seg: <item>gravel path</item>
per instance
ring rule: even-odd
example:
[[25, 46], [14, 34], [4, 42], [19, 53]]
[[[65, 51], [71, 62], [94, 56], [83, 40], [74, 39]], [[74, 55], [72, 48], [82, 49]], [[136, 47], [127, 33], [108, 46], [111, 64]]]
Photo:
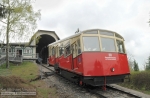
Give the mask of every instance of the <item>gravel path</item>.
[[[58, 98], [100, 98], [96, 96], [97, 95], [91, 94], [83, 88], [81, 87], [80, 87], [74, 83], [73, 83], [66, 79], [55, 74], [53, 75], [46, 77], [48, 78], [43, 79], [47, 84], [49, 87], [55, 87], [57, 88], [57, 92], [60, 97]], [[49, 70], [43, 67], [42, 66], [42, 71], [47, 72], [49, 72]], [[39, 66], [39, 69], [41, 69], [41, 66]], [[48, 67], [52, 69], [54, 68], [52, 67]]]

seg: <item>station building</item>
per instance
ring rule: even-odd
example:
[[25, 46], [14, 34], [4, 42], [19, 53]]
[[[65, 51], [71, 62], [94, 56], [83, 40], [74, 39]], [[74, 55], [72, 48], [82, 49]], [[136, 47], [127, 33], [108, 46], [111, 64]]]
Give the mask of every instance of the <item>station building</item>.
[[[48, 53], [48, 49], [47, 45], [60, 39], [56, 33], [55, 32], [55, 31], [39, 30], [32, 36], [30, 41], [26, 43], [10, 43], [9, 46], [9, 57], [13, 58], [14, 57], [22, 57], [23, 60], [37, 60], [39, 57], [43, 59], [42, 61], [43, 63], [47, 63]], [[5, 57], [6, 55], [6, 44], [2, 43], [0, 43], [0, 58]]]

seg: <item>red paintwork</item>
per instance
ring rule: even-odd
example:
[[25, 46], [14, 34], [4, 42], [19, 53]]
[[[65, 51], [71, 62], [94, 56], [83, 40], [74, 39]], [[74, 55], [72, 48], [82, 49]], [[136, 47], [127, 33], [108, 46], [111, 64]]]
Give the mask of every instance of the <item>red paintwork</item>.
[[[114, 75], [129, 74], [129, 68], [126, 54], [117, 53], [105, 52], [83, 52], [83, 53], [76, 57], [77, 58], [72, 59], [72, 55], [70, 55], [66, 57], [63, 56], [65, 55], [60, 56], [59, 58], [55, 58], [54, 56], [49, 57], [49, 64], [54, 65], [56, 63], [58, 63], [60, 68], [73, 72], [74, 72], [81, 75], [86, 76], [109, 76]], [[114, 68], [115, 69], [113, 73], [112, 68]], [[73, 60], [73, 64], [72, 62]]]
[[[83, 54], [82, 52], [83, 62], [83, 75], [86, 76], [107, 76], [116, 75], [125, 74], [129, 74], [129, 68], [126, 54], [115, 53], [111, 53], [111, 54], [111, 56], [109, 56], [110, 53], [106, 52], [84, 52]], [[116, 71], [112, 72], [112, 68], [116, 69], [114, 70]], [[116, 60], [114, 59], [115, 57], [116, 59]]]

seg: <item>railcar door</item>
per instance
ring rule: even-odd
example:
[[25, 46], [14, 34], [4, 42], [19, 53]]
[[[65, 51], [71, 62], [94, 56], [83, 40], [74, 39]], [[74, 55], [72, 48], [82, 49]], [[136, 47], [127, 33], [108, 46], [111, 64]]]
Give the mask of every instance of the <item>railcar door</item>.
[[70, 43], [66, 45], [65, 50], [65, 68], [71, 69], [72, 64], [72, 60], [70, 59], [72, 58], [71, 53], [71, 48]]
[[74, 48], [75, 50], [75, 44], [72, 44], [71, 47], [72, 59], [72, 64], [71, 68], [73, 71], [74, 67], [74, 59], [75, 53]]
[[77, 67], [77, 47], [76, 43], [73, 43], [72, 46], [72, 70], [75, 70]]
[[53, 47], [52, 50], [52, 54], [51, 61], [53, 65], [56, 63], [55, 56], [55, 47]]

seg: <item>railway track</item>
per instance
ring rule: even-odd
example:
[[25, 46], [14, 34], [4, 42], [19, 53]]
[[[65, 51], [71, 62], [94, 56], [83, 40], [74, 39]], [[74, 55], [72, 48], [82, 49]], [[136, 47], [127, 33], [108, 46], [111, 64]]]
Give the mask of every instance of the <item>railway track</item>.
[[97, 95], [98, 96], [100, 96], [100, 98], [141, 98], [143, 97], [133, 94], [132, 94], [128, 92], [121, 90], [118, 89], [107, 85], [106, 88], [108, 89], [105, 91], [103, 91], [100, 87], [92, 89], [89, 89], [87, 90]]
[[[129, 93], [131, 92], [120, 90], [122, 89], [119, 89], [109, 85], [106, 86], [107, 90], [105, 91], [103, 91], [101, 87], [90, 87], [92, 86], [88, 87], [90, 86], [80, 87], [78, 88], [83, 89], [84, 87], [85, 91], [86, 91], [97, 96], [97, 98], [141, 98], [143, 97], [133, 94]], [[49, 76], [54, 74], [59, 75], [57, 76], [63, 77], [61, 76], [60, 75], [55, 73], [55, 71], [51, 68], [53, 67], [47, 67], [46, 65], [42, 64], [43, 67], [51, 71], [52, 72], [42, 72], [47, 76]], [[69, 80], [68, 81], [69, 83]]]

